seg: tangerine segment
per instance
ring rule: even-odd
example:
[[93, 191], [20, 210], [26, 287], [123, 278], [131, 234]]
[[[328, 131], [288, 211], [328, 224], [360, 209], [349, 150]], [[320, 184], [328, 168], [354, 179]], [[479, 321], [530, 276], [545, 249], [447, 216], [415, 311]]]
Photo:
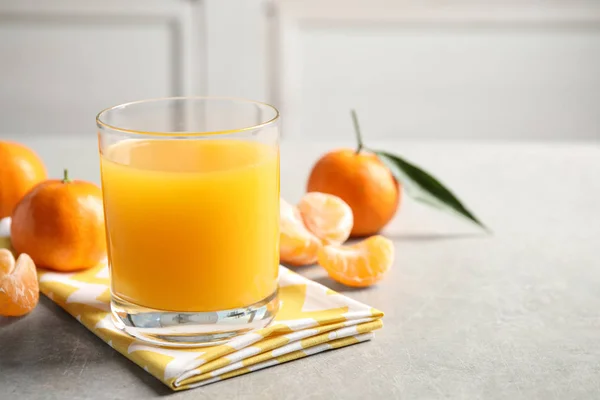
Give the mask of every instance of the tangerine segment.
[[323, 244], [342, 244], [347, 240], [353, 227], [354, 220], [352, 210], [348, 204], [338, 196], [319, 192], [310, 192], [303, 196], [298, 205], [299, 210], [303, 220], [308, 230], [322, 240]]
[[316, 263], [318, 251], [321, 246], [319, 239], [305, 228], [298, 209], [281, 198], [280, 205], [280, 261], [295, 266], [311, 264]]
[[21, 316], [26, 314], [33, 310], [39, 301], [39, 289], [35, 265], [32, 259], [26, 254], [21, 254], [16, 261], [12, 253], [6, 249], [0, 249], [0, 315], [7, 316]]
[[381, 280], [392, 265], [394, 257], [394, 247], [392, 242], [388, 239], [380, 235], [376, 235], [352, 245], [329, 245], [325, 246], [319, 251], [318, 258], [319, 263], [328, 273], [330, 277], [336, 281], [348, 286], [357, 287], [367, 287]]

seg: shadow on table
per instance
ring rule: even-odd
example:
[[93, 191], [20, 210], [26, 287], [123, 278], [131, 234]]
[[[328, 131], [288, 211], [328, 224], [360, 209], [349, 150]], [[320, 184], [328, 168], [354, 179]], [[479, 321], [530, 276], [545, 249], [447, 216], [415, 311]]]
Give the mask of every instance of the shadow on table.
[[7, 327], [15, 323], [26, 317], [8, 317], [0, 316], [0, 332], [1, 332], [3, 328]]
[[109, 346], [79, 323], [70, 315], [44, 296], [40, 296], [40, 303], [32, 313], [24, 317], [11, 319], [0, 318], [0, 368], [4, 375], [10, 375], [17, 389], [25, 381], [36, 383], [45, 386], [44, 382], [59, 386], [69, 387], [82, 393], [102, 391], [109, 395], [113, 388], [125, 385], [130, 380], [126, 375], [132, 376], [141, 381], [147, 394], [149, 390], [160, 396], [175, 393], [153, 376]]
[[479, 239], [492, 237], [491, 235], [484, 232], [476, 233], [384, 233], [384, 236], [393, 240], [418, 242], [441, 241], [468, 239]]
[[322, 277], [311, 278], [311, 280], [327, 287], [332, 290], [340, 293], [344, 292], [346, 293], [351, 292], [368, 291], [374, 289], [374, 286], [368, 287], [353, 287], [347, 286], [335, 281], [327, 276], [320, 276]]

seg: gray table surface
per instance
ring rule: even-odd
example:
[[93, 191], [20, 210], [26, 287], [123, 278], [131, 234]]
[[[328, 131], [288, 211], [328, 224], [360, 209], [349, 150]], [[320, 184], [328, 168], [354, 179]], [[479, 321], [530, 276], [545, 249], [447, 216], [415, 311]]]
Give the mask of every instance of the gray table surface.
[[[45, 297], [31, 315], [18, 319], [0, 319], [0, 398], [41, 399], [69, 398], [110, 399], [154, 398], [168, 395], [173, 399], [252, 398], [270, 399], [435, 398], [496, 399], [587, 399], [600, 397], [600, 276], [600, 147], [596, 144], [452, 143], [376, 142], [371, 145], [400, 153], [438, 175], [495, 231], [492, 236], [484, 234], [468, 224], [405, 199], [400, 212], [384, 233], [395, 241], [397, 257], [388, 277], [380, 285], [362, 290], [347, 289], [330, 280], [321, 268], [313, 266], [297, 269], [302, 274], [386, 312], [385, 326], [371, 342], [336, 350], [189, 391], [174, 393], [145, 371], [110, 348]], [[99, 177], [95, 138], [58, 138], [33, 136], [19, 139], [35, 148], [44, 158], [52, 175], [59, 177], [63, 167], [69, 167], [72, 176], [97, 181]], [[282, 196], [294, 202], [302, 195], [309, 168], [319, 155], [335, 146], [353, 145], [350, 137], [347, 143], [282, 143]]]

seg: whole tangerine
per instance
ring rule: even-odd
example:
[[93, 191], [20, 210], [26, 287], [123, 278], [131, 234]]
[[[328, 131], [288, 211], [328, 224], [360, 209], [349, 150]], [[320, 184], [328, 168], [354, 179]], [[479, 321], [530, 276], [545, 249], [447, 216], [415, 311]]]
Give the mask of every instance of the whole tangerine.
[[310, 174], [307, 185], [307, 192], [321, 192], [338, 196], [348, 204], [352, 210], [354, 218], [354, 223], [351, 233], [351, 237], [360, 237], [373, 235], [380, 231], [394, 216], [401, 200], [401, 186], [392, 173], [375, 154], [364, 149], [363, 143], [356, 114], [353, 109], [351, 113], [353, 119], [356, 137], [358, 144], [357, 149], [340, 149], [329, 152], [317, 161]]
[[47, 178], [47, 174], [46, 169], [42, 161], [36, 153], [31, 149], [21, 144], [7, 141], [0, 141], [0, 161], [2, 164], [0, 168], [0, 219], [11, 215], [14, 208], [21, 199], [33, 186]]
[[390, 171], [379, 159], [376, 155], [362, 150], [358, 151], [351, 149], [338, 149], [325, 154], [314, 166], [309, 177], [307, 187], [307, 192], [323, 192], [338, 196], [348, 204], [352, 210], [354, 221], [351, 236], [356, 237], [369, 236], [377, 233], [393, 218], [399, 205], [401, 197], [400, 186]]
[[106, 256], [106, 242], [102, 196], [102, 190], [96, 185], [89, 182], [69, 179], [66, 169], [64, 180], [47, 180], [37, 185], [17, 204], [12, 215], [11, 234], [11, 241], [14, 248], [18, 253], [28, 253], [37, 266], [60, 271], [73, 271], [93, 267]]

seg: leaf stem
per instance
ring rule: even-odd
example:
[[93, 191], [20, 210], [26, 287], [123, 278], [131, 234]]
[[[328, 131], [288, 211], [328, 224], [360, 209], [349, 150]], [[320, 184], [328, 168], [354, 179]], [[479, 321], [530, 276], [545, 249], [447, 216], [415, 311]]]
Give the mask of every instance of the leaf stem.
[[357, 115], [355, 110], [353, 108], [351, 111], [351, 115], [353, 122], [356, 137], [357, 141], [357, 145], [356, 154], [359, 154], [360, 152], [363, 148], [364, 147], [361, 133]]
[[68, 170], [67, 168], [64, 168], [63, 174], [64, 172], [63, 179], [62, 183], [67, 183], [71, 182], [71, 181], [69, 177]]

